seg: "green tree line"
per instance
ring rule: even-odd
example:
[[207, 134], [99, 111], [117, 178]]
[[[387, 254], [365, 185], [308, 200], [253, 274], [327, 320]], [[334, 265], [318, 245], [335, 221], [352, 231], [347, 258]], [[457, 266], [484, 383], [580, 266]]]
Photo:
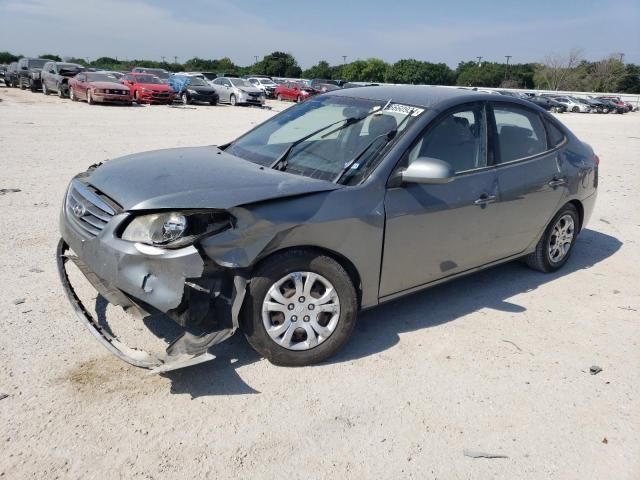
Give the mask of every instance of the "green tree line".
[[[284, 52], [273, 52], [252, 65], [238, 66], [228, 57], [213, 59], [192, 58], [183, 63], [146, 60], [142, 59], [124, 60], [108, 57], [102, 57], [92, 60], [77, 58], [64, 58], [69, 61], [90, 67], [108, 70], [127, 71], [136, 66], [165, 69], [169, 71], [204, 71], [237, 75], [253, 73], [280, 77], [337, 79], [355, 82], [419, 84], [559, 90], [570, 90], [604, 92], [640, 93], [640, 65], [623, 62], [623, 56], [619, 53], [595, 62], [582, 59], [579, 51], [572, 50], [568, 55], [548, 55], [542, 62], [510, 64], [491, 62], [461, 61], [454, 70], [444, 63], [435, 63], [413, 59], [403, 59], [391, 64], [375, 57], [332, 66], [324, 59], [304, 71], [291, 54]], [[0, 52], [0, 63], [9, 63], [17, 60], [20, 56], [9, 52]], [[44, 53], [41, 57], [60, 61], [62, 56]]]

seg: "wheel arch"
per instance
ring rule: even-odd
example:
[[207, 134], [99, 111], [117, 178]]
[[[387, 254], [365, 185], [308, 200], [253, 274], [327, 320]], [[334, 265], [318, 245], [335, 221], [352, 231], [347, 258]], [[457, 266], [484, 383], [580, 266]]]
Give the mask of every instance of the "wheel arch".
[[565, 204], [565, 205], [569, 205], [569, 204], [573, 205], [576, 209], [578, 213], [579, 221], [579, 225], [578, 232], [580, 232], [581, 231], [584, 224], [584, 207], [582, 203], [577, 199], [573, 199]]
[[266, 261], [276, 255], [292, 251], [301, 250], [307, 252], [311, 252], [330, 257], [341, 265], [346, 271], [350, 278], [356, 292], [357, 298], [358, 308], [361, 308], [362, 296], [362, 285], [360, 273], [352, 261], [345, 256], [333, 250], [323, 247], [312, 245], [297, 245], [286, 247], [270, 252], [266, 255], [258, 260], [251, 268], [252, 273], [256, 270]]

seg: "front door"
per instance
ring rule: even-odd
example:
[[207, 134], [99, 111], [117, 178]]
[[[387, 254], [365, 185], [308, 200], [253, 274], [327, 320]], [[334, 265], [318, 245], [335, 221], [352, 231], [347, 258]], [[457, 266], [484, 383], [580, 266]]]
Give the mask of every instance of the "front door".
[[455, 180], [442, 185], [408, 184], [388, 189], [385, 200], [386, 225], [379, 297], [383, 297], [422, 285], [496, 260], [491, 244], [498, 220], [495, 204], [498, 200], [497, 174], [494, 167], [487, 162], [487, 117], [484, 101], [461, 105], [443, 114], [430, 123], [401, 161], [400, 168], [421, 157], [436, 158], [448, 162], [456, 172]]

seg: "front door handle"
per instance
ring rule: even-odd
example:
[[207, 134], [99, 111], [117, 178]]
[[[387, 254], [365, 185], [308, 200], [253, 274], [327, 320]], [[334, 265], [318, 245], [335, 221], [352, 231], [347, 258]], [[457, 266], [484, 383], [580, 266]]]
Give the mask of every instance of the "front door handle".
[[563, 178], [558, 177], [554, 177], [551, 181], [548, 182], [548, 185], [554, 188], [565, 185], [567, 183], [565, 179]]
[[489, 195], [485, 193], [478, 198], [478, 199], [474, 201], [474, 204], [482, 206], [488, 204], [492, 203], [496, 201], [497, 197], [496, 195]]

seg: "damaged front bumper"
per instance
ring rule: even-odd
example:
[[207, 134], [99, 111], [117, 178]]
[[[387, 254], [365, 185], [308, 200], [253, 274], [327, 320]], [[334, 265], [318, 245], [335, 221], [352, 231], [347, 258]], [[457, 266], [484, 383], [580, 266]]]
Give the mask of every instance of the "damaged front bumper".
[[[114, 211], [113, 216], [95, 236], [83, 228], [78, 218], [72, 217], [75, 198], [68, 198], [62, 211], [60, 225], [62, 236], [56, 251], [58, 272], [67, 297], [80, 320], [109, 351], [130, 364], [160, 372], [178, 369], [216, 358], [208, 350], [212, 346], [225, 340], [234, 334], [239, 325], [238, 319], [246, 288], [246, 280], [242, 271], [220, 267], [194, 246], [171, 250], [125, 241], [118, 237], [117, 230], [128, 213]], [[110, 333], [110, 329], [98, 321], [85, 306], [72, 286], [67, 269], [69, 262], [73, 263], [100, 295], [110, 303], [141, 316], [158, 313], [166, 315], [182, 327], [183, 332], [169, 344], [163, 355], [155, 355], [130, 347]], [[81, 202], [86, 199], [80, 195], [75, 195]], [[91, 192], [81, 191], [83, 195], [90, 196]]]

